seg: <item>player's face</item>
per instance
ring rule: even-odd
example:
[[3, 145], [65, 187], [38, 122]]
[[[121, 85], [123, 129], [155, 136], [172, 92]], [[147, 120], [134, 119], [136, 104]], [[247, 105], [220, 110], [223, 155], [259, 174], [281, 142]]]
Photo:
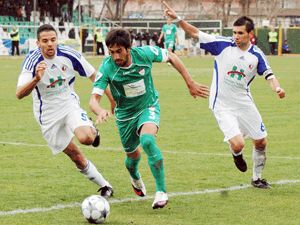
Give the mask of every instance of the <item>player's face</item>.
[[233, 37], [235, 41], [236, 44], [240, 49], [245, 50], [249, 47], [250, 40], [250, 36], [248, 32], [246, 30], [246, 26], [244, 25], [242, 26], [234, 26], [233, 31]]
[[130, 51], [130, 49], [126, 49], [125, 47], [117, 45], [114, 45], [108, 48], [109, 52], [109, 53], [112, 57], [115, 63], [120, 67], [125, 67], [130, 66], [131, 62]]
[[37, 42], [38, 47], [41, 49], [42, 55], [46, 58], [50, 59], [54, 57], [56, 53], [57, 43], [57, 36], [55, 32], [56, 31], [45, 31], [40, 33], [40, 36]]

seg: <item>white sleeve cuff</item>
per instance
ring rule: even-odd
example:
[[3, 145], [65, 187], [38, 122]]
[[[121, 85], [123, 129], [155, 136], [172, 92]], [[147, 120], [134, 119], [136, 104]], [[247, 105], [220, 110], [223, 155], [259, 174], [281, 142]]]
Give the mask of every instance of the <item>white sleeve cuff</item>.
[[162, 62], [167, 62], [168, 58], [168, 50], [166, 49], [162, 49]]
[[104, 94], [104, 90], [96, 87], [94, 87], [92, 91], [92, 94], [97, 94], [101, 96]]

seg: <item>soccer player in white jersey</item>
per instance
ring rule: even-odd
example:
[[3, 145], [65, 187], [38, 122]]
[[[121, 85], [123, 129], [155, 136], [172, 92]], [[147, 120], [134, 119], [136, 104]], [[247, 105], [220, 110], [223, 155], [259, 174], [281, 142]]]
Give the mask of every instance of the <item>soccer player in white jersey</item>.
[[39, 27], [37, 33], [37, 42], [38, 48], [28, 54], [23, 63], [21, 73], [19, 76], [16, 93], [18, 99], [28, 96], [32, 91], [34, 116], [40, 126], [43, 136], [47, 142], [53, 154], [63, 152], [70, 157], [82, 174], [90, 180], [100, 186], [100, 194], [105, 197], [110, 197], [113, 193], [112, 187], [99, 172], [92, 162], [86, 159], [73, 140], [74, 134], [81, 144], [98, 146], [100, 142], [99, 132], [95, 128], [84, 110], [80, 108], [79, 98], [74, 90], [75, 75], [77, 71], [82, 77], [87, 77], [93, 82], [95, 78], [95, 70], [80, 53], [70, 48], [57, 45], [57, 35], [56, 30], [50, 25], [46, 24]]
[[254, 23], [250, 18], [243, 16], [236, 20], [233, 25], [233, 37], [229, 38], [210, 35], [200, 31], [195, 27], [178, 17], [175, 11], [163, 1], [163, 3], [166, 7], [165, 14], [172, 18], [177, 20], [179, 24], [185, 31], [189, 35], [194, 38], [199, 38], [200, 43], [200, 47], [208, 51], [215, 56], [214, 71], [210, 92], [210, 107], [213, 112], [221, 130], [225, 136], [224, 141], [228, 142], [233, 156], [236, 167], [244, 173], [247, 169], [247, 164], [243, 158], [242, 151], [245, 144], [244, 137], [248, 137], [252, 139], [253, 143], [253, 152], [252, 156], [253, 162], [253, 174], [251, 183], [254, 187], [261, 188], [270, 188], [269, 182], [262, 178], [262, 171], [265, 165], [266, 157], [267, 133], [261, 117], [255, 105], [250, 92], [250, 84], [257, 74], [265, 77], [271, 88], [280, 98], [285, 98], [285, 91], [281, 88], [279, 83], [272, 71], [264, 54], [258, 47], [250, 44], [250, 34], [254, 29]]

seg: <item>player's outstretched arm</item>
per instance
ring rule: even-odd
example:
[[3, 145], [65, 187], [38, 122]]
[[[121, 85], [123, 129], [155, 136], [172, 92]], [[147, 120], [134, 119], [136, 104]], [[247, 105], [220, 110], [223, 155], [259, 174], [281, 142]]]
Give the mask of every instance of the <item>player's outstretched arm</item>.
[[23, 85], [18, 87], [16, 91], [16, 97], [19, 99], [21, 99], [29, 95], [33, 90], [36, 86], [37, 84], [42, 78], [47, 67], [47, 64], [43, 61], [36, 66], [35, 77], [31, 78], [33, 79], [27, 83]]
[[114, 114], [114, 110], [116, 106], [116, 103], [114, 99], [110, 90], [109, 86], [108, 85], [105, 91], [105, 93], [108, 98], [110, 102], [111, 108], [111, 113]]
[[168, 60], [173, 66], [181, 75], [185, 81], [186, 84], [189, 89], [190, 94], [195, 98], [198, 97], [207, 98], [209, 95], [209, 90], [208, 86], [200, 84], [199, 84], [193, 80], [189, 73], [182, 62], [178, 57], [176, 54], [169, 52], [168, 55]]
[[283, 88], [281, 88], [279, 82], [276, 77], [274, 77], [272, 78], [267, 80], [268, 83], [272, 89], [272, 90], [276, 92], [279, 98], [284, 98], [285, 96], [285, 92]]
[[163, 4], [166, 8], [164, 13], [166, 14], [164, 15], [171, 17], [173, 19], [178, 20], [178, 23], [183, 30], [190, 36], [194, 38], [198, 38], [199, 34], [199, 32], [198, 28], [197, 28], [185, 21], [179, 17], [177, 15], [174, 9], [173, 9], [164, 1], [162, 1]]
[[109, 112], [101, 107], [100, 107], [99, 103], [101, 99], [101, 96], [97, 94], [92, 94], [92, 95], [89, 102], [89, 106], [92, 112], [96, 114], [97, 118], [96, 119], [96, 124], [101, 123], [107, 121], [110, 115]]

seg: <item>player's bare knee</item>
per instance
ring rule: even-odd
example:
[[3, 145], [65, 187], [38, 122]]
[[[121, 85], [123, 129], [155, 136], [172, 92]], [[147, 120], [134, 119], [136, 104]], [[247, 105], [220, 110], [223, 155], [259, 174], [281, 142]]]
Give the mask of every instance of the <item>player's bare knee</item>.
[[260, 150], [262, 151], [266, 149], [267, 141], [264, 137], [263, 139], [257, 140], [254, 141], [255, 149]]
[[238, 153], [242, 151], [245, 145], [244, 141], [238, 141], [240, 142], [235, 142], [230, 144], [230, 146], [233, 152], [234, 151], [236, 153]]
[[95, 135], [91, 132], [87, 133], [84, 133], [83, 135], [83, 133], [77, 136], [78, 140], [81, 144], [87, 145], [91, 145], [93, 142], [95, 138]]

